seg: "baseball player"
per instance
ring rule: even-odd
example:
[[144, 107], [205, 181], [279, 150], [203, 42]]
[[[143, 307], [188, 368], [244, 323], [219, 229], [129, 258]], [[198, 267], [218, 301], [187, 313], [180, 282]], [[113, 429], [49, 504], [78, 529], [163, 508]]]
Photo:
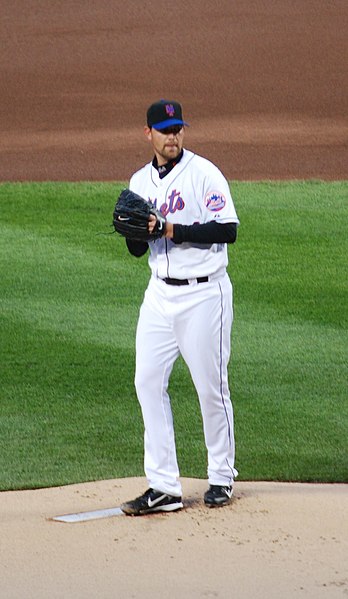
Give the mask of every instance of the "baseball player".
[[[151, 276], [140, 311], [136, 336], [136, 360], [135, 385], [142, 412], [145, 430], [144, 445], [144, 466], [149, 488], [143, 495], [123, 504], [121, 508], [126, 515], [139, 515], [161, 511], [174, 511], [183, 507], [170, 400], [167, 390], [171, 371], [176, 360], [181, 354], [188, 367], [199, 398], [208, 458], [208, 488], [204, 496], [204, 503], [209, 507], [222, 506], [230, 502], [236, 475], [233, 412], [228, 383], [228, 367], [233, 316], [232, 287], [226, 268], [228, 263], [227, 244], [235, 242], [239, 222], [226, 179], [215, 165], [183, 147], [185, 128], [181, 105], [175, 101], [160, 100], [149, 107], [145, 132], [154, 152], [154, 159], [131, 177], [129, 188], [153, 204], [166, 219], [165, 236], [149, 242], [126, 239], [129, 252], [138, 257], [150, 250], [148, 258]], [[148, 224], [150, 232], [156, 220], [151, 216]]]

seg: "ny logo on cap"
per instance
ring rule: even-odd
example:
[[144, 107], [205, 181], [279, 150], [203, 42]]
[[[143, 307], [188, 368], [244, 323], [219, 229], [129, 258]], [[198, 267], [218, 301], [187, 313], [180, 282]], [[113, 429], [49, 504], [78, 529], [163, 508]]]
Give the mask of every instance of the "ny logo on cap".
[[167, 112], [168, 116], [173, 117], [175, 113], [175, 110], [173, 105], [171, 104], [166, 104], [165, 106], [166, 114]]

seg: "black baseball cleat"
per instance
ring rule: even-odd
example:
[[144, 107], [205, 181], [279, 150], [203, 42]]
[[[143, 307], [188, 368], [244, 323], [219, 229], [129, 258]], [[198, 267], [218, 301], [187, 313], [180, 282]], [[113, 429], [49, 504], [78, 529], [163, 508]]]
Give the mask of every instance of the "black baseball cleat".
[[122, 511], [127, 515], [131, 515], [134, 516], [147, 514], [155, 512], [168, 512], [178, 510], [183, 508], [182, 498], [180, 497], [172, 496], [150, 488], [142, 495], [133, 500], [124, 503], [120, 506]]
[[209, 507], [219, 507], [230, 503], [232, 498], [233, 490], [233, 486], [228, 486], [210, 485], [209, 489], [208, 489], [204, 495], [204, 503]]

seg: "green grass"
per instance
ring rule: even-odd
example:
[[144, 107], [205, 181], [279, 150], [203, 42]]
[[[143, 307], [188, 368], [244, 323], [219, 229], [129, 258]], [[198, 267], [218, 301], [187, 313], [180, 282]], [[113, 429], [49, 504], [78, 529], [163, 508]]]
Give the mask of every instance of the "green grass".
[[[104, 183], [56, 184], [27, 184], [0, 184], [0, 276], [1, 359], [0, 418], [0, 489], [30, 488], [115, 477], [143, 475], [143, 426], [134, 388], [134, 339], [138, 311], [149, 276], [146, 257], [137, 260], [129, 255], [120, 236], [109, 235], [113, 205], [121, 184]], [[242, 480], [348, 481], [347, 410], [347, 327], [348, 183], [312, 182], [299, 183], [234, 183], [232, 189], [241, 223], [237, 244], [229, 248], [230, 260], [229, 268], [235, 291], [235, 312], [230, 375], [236, 423], [237, 465]], [[185, 364], [178, 360], [170, 384], [175, 422], [179, 464], [183, 476], [206, 477], [206, 457], [198, 401]]]

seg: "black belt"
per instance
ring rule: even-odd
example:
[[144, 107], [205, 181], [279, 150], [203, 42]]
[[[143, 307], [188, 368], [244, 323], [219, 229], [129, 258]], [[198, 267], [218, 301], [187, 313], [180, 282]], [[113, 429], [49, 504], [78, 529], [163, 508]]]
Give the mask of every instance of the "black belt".
[[[161, 279], [167, 284], [170, 285], [179, 286], [183, 285], [187, 285], [191, 284], [189, 280], [185, 279], [167, 278], [163, 278], [165, 279]], [[196, 281], [198, 283], [202, 283], [210, 281], [208, 276], [203, 276], [205, 277], [199, 277], [190, 281]]]

